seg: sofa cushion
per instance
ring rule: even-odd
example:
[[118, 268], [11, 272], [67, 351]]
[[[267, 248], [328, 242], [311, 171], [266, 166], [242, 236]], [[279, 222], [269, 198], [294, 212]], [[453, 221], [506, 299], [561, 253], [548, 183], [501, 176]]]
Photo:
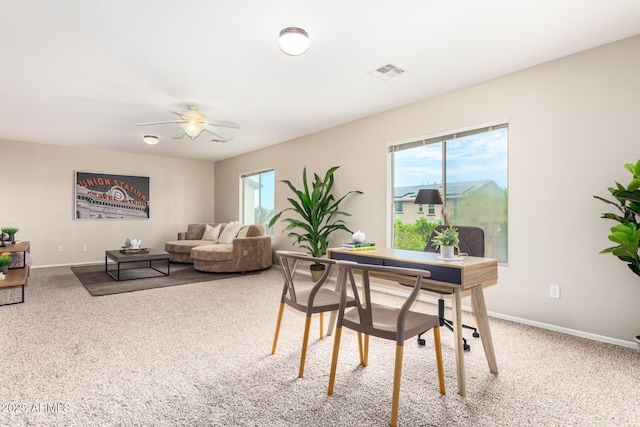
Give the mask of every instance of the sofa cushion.
[[236, 236], [241, 226], [241, 225], [238, 221], [234, 221], [227, 224], [222, 231], [218, 240], [219, 243], [223, 244], [227, 243], [231, 243]]
[[247, 226], [247, 227], [246, 237], [255, 237], [264, 236], [265, 234], [265, 226], [262, 224], [255, 224]]
[[203, 232], [202, 240], [212, 241], [211, 242], [215, 244], [218, 240], [220, 233], [221, 228], [221, 224], [218, 224], [218, 225], [214, 227], [208, 224], [206, 224], [204, 234]]
[[190, 254], [192, 248], [205, 244], [211, 243], [210, 241], [196, 240], [179, 240], [175, 241], [165, 242], [165, 251], [172, 253], [179, 253]]
[[206, 224], [189, 224], [187, 228], [187, 232], [186, 237], [187, 240], [201, 240], [202, 237], [204, 233], [205, 227]]
[[245, 225], [242, 225], [236, 237], [238, 238], [242, 238], [247, 237], [247, 233], [249, 229], [249, 226]]
[[232, 244], [227, 244], [217, 243], [219, 244], [205, 245], [196, 247], [191, 250], [191, 258], [203, 261], [212, 261], [216, 262], [229, 261], [233, 261], [233, 248]]

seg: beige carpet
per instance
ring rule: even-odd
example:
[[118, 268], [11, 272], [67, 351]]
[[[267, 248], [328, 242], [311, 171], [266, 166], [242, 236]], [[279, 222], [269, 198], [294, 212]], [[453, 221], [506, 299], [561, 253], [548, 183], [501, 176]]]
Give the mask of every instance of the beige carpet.
[[[308, 355], [305, 379], [296, 379], [304, 317], [287, 308], [277, 354], [269, 356], [282, 281], [278, 268], [259, 275], [94, 298], [89, 295], [68, 267], [33, 269], [25, 304], [0, 307], [0, 426], [385, 426], [389, 419], [394, 343], [372, 339], [369, 367], [359, 368], [355, 333], [344, 331], [334, 397], [326, 395], [332, 339], [317, 341], [317, 321]], [[443, 330], [443, 347], [448, 395], [438, 395], [432, 341], [423, 349], [412, 340], [406, 343], [399, 420], [403, 426], [640, 426], [640, 352], [500, 320], [491, 319], [500, 375], [489, 373], [479, 340], [471, 338], [472, 351], [466, 354], [468, 398], [456, 394], [452, 333]], [[435, 314], [436, 307], [422, 302], [419, 308]]]

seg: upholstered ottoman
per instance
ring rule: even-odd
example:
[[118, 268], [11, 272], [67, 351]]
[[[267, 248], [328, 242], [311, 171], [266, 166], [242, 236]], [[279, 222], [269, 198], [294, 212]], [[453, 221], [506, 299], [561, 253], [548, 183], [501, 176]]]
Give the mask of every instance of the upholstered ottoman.
[[191, 258], [191, 252], [192, 248], [196, 247], [206, 242], [199, 240], [179, 240], [175, 241], [165, 242], [165, 251], [169, 253], [171, 262], [186, 263], [193, 263], [193, 260]]
[[[257, 236], [240, 239], [234, 239], [233, 243], [229, 244], [214, 244], [198, 246], [191, 250], [191, 258], [193, 261], [194, 269], [207, 272], [243, 272], [259, 270], [271, 267], [272, 259], [270, 240], [270, 236]], [[239, 240], [243, 240], [241, 245]]]
[[191, 258], [193, 261], [194, 269], [202, 271], [213, 272], [232, 271], [233, 263], [233, 253], [231, 244], [212, 244], [195, 247], [191, 251]]

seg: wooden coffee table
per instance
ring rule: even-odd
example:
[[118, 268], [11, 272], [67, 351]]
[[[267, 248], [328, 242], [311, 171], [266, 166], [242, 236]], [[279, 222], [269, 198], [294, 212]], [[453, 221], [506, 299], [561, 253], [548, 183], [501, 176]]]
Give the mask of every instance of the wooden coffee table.
[[[109, 250], [105, 251], [105, 271], [114, 279], [118, 281], [123, 280], [129, 280], [165, 276], [170, 276], [170, 260], [169, 253], [159, 250], [150, 248], [137, 251]], [[109, 269], [109, 260], [116, 262], [116, 269]], [[162, 265], [166, 262], [166, 270], [156, 268], [158, 263]], [[149, 270], [148, 274], [133, 271], [142, 269]], [[121, 264], [128, 264], [135, 263], [137, 264], [121, 268]], [[125, 273], [124, 276], [120, 273]]]

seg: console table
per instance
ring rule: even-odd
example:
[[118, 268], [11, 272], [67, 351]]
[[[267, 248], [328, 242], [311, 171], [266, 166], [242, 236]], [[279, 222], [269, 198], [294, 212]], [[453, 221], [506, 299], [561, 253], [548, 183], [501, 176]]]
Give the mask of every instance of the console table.
[[30, 251], [30, 241], [21, 241], [0, 248], [0, 253], [16, 253], [23, 252], [23, 265], [19, 267], [10, 268], [8, 272], [5, 275], [5, 279], [0, 281], [0, 289], [11, 288], [21, 286], [21, 299], [20, 301], [3, 304], [0, 304], [0, 306], [24, 303], [25, 299], [24, 287], [27, 285], [29, 273], [29, 267], [27, 264], [27, 258], [26, 253]]
[[[454, 333], [458, 391], [461, 396], [466, 396], [466, 387], [462, 330], [461, 292], [470, 291], [473, 311], [475, 316], [488, 365], [491, 373], [498, 374], [498, 369], [488, 319], [483, 291], [484, 286], [496, 284], [498, 276], [497, 265], [497, 260], [488, 258], [466, 257], [459, 261], [452, 262], [439, 260], [437, 253], [384, 248], [364, 251], [350, 251], [339, 248], [329, 248], [327, 252], [327, 258], [350, 261], [367, 264], [374, 264], [427, 270], [431, 272], [430, 278], [423, 281], [422, 289], [429, 291], [448, 294], [452, 294], [452, 309], [454, 324]], [[334, 312], [330, 320], [330, 328], [334, 321]], [[397, 280], [402, 278], [396, 277], [389, 277], [386, 279]]]

